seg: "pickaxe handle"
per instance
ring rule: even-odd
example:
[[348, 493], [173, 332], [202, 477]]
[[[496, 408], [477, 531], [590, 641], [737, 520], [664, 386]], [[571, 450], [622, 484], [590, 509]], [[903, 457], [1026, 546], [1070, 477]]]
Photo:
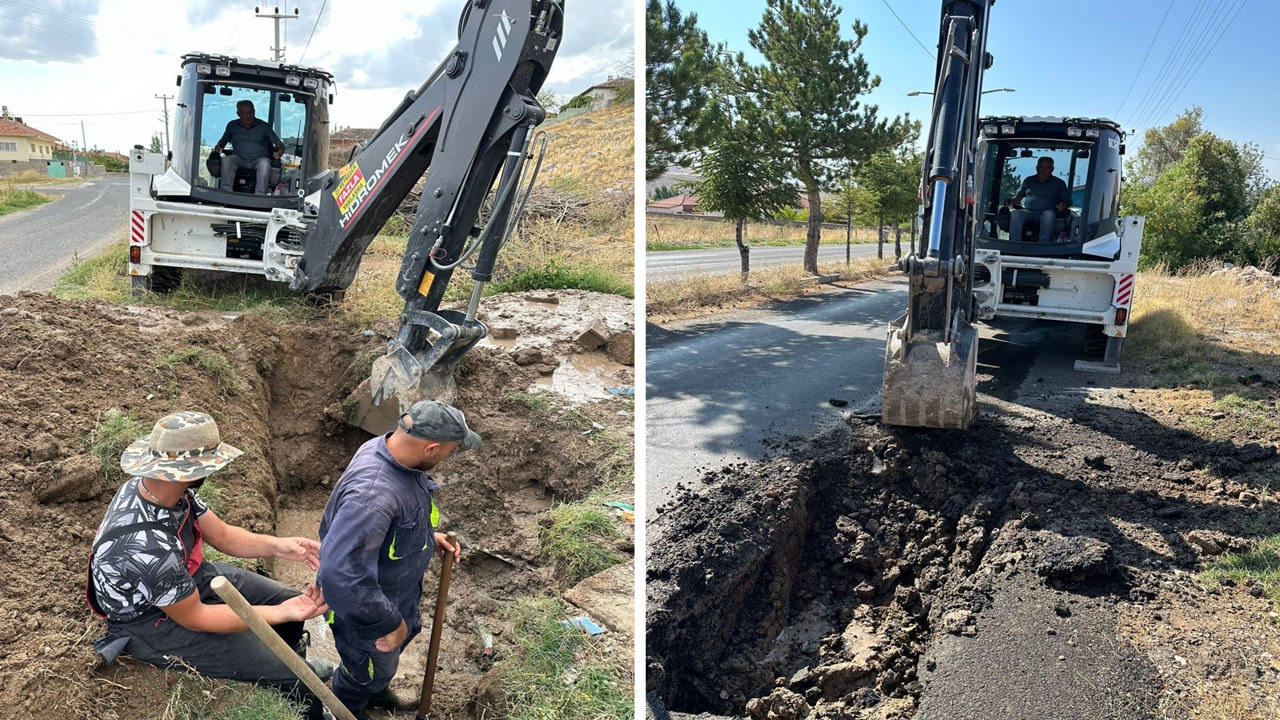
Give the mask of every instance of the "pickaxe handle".
[[[445, 555], [443, 564], [429, 647], [428, 656], [420, 703], [416, 716], [417, 720], [427, 720], [430, 712], [434, 680], [436, 671], [446, 604], [452, 569], [454, 562], [450, 555]], [[459, 547], [456, 532], [450, 532], [446, 535], [451, 546]]]

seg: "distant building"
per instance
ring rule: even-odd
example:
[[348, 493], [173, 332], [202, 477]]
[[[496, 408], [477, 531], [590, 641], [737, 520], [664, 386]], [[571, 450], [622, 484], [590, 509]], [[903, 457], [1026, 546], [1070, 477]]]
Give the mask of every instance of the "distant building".
[[354, 147], [369, 140], [377, 130], [373, 128], [353, 128], [347, 127], [330, 134], [330, 166], [336, 168], [345, 165], [351, 156], [351, 152]]
[[585, 93], [591, 97], [590, 110], [597, 110], [609, 107], [617, 102], [622, 88], [630, 86], [634, 88], [635, 79], [631, 78], [612, 78], [589, 88]]
[[700, 200], [699, 196], [690, 194], [681, 194], [673, 197], [651, 202], [646, 207], [646, 212], [652, 214], [698, 214], [696, 207]]
[[13, 116], [9, 111], [7, 106], [1, 106], [0, 111], [0, 163], [19, 163], [46, 162], [52, 160], [55, 146], [60, 141], [55, 137], [25, 124], [22, 118]]

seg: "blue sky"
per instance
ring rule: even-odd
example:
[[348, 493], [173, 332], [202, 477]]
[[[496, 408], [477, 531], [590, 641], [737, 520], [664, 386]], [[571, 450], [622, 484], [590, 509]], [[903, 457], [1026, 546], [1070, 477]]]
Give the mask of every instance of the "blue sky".
[[[984, 77], [985, 88], [1012, 87], [1016, 92], [984, 95], [983, 114], [1100, 116], [1119, 120], [1127, 130], [1139, 129], [1130, 139], [1130, 147], [1139, 146], [1143, 127], [1168, 124], [1186, 107], [1201, 105], [1206, 129], [1236, 142], [1257, 142], [1270, 158], [1265, 165], [1272, 178], [1280, 177], [1280, 83], [1275, 77], [1280, 51], [1273, 29], [1280, 26], [1280, 2], [1270, 0], [1058, 0], [1001, 0], [992, 7], [988, 48], [997, 61]], [[845, 34], [856, 17], [870, 27], [861, 49], [872, 71], [882, 82], [869, 99], [889, 116], [910, 112], [913, 118], [928, 121], [929, 96], [906, 97], [906, 92], [932, 90], [935, 63], [930, 54], [937, 42], [941, 12], [940, 0], [838, 0]], [[745, 51], [749, 59], [760, 60], [747, 41], [747, 30], [758, 26], [766, 0], [676, 0], [682, 11], [697, 13], [699, 24], [714, 42], [726, 42], [732, 51]], [[1150, 92], [1174, 46], [1193, 50], [1183, 78], [1199, 64], [1199, 70], [1174, 100], [1164, 91], [1175, 74], [1171, 72]], [[1202, 27], [1225, 28], [1215, 48], [1205, 57], [1215, 34], [1193, 49]], [[1119, 108], [1150, 46], [1150, 54], [1126, 102]], [[1158, 96], [1166, 97], [1164, 112], [1152, 100]], [[929, 49], [923, 50], [903, 24]]]

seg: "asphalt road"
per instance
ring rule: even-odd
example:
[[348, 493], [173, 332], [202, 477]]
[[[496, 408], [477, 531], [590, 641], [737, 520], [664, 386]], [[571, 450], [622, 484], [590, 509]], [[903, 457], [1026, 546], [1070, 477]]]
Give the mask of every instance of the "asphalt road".
[[[692, 482], [701, 476], [700, 468], [714, 469], [734, 461], [759, 459], [766, 450], [764, 443], [795, 435], [810, 436], [879, 397], [888, 322], [902, 313], [906, 305], [906, 280], [896, 279], [858, 285], [754, 309], [660, 327], [648, 325], [646, 363], [646, 497], [648, 514], [674, 494], [676, 482]], [[829, 404], [832, 397], [850, 402], [843, 410]]]
[[114, 241], [124, 238], [128, 211], [128, 176], [112, 175], [87, 181], [79, 185], [35, 186], [31, 188], [47, 194], [61, 196], [57, 200], [29, 209], [0, 216], [0, 282], [0, 294], [12, 294], [21, 290], [44, 291], [51, 289], [62, 272], [68, 268], [77, 254], [82, 258], [95, 254]]
[[[701, 273], [706, 274], [720, 274], [736, 272], [741, 268], [739, 253], [736, 248], [720, 248], [706, 250], [645, 252], [645, 268], [648, 277], [653, 278], [668, 275]], [[750, 251], [751, 268], [793, 263], [800, 266], [803, 259], [804, 246], [753, 246]], [[819, 262], [844, 261], [846, 249], [844, 245], [819, 245]], [[851, 254], [853, 258], [874, 256], [877, 246], [874, 242], [851, 245]], [[893, 247], [890, 243], [885, 246], [886, 257], [892, 262]]]

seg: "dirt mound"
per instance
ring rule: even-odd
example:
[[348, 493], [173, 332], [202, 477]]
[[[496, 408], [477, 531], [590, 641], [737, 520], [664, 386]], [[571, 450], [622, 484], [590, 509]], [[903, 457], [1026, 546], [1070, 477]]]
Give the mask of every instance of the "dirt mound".
[[[89, 612], [82, 595], [88, 546], [115, 487], [90, 449], [90, 434], [130, 416], [146, 430], [160, 416], [179, 409], [203, 409], [215, 416], [225, 440], [247, 452], [200, 491], [226, 520], [256, 531], [274, 532], [281, 511], [296, 525], [317, 521], [328, 491], [367, 434], [340, 422], [342, 402], [367, 371], [367, 359], [383, 350], [383, 340], [338, 330], [322, 319], [282, 325], [252, 314], [188, 313], [91, 301], [68, 302], [42, 295], [0, 296], [0, 440], [0, 573], [6, 578], [0, 602], [0, 715], [7, 718], [149, 718], [161, 715], [169, 689], [180, 677], [126, 659], [112, 668], [101, 668], [90, 642], [105, 629]], [[537, 543], [538, 515], [555, 501], [575, 500], [598, 484], [591, 461], [602, 452], [581, 429], [540, 422], [529, 407], [508, 398], [536, 384], [537, 372], [519, 365], [504, 348], [478, 348], [466, 362], [459, 404], [486, 441], [480, 452], [456, 454], [443, 469], [440, 503], [447, 528], [458, 530], [473, 553], [454, 578], [444, 649], [436, 708], [444, 715], [472, 717], [483, 674], [467, 657], [475, 643], [474, 621], [483, 615], [501, 636], [501, 603], [523, 595], [544, 593], [558, 585], [550, 569], [541, 567]], [[585, 406], [583, 414], [620, 424], [613, 406]], [[427, 578], [423, 617], [431, 616], [436, 579]], [[402, 684], [421, 684], [421, 668], [402, 667]]]
[[[1129, 614], [1143, 615], [1173, 577], [1187, 584], [1209, 539], [1247, 547], [1243, 536], [1263, 532], [1249, 503], [1248, 478], [1280, 472], [1275, 456], [1255, 443], [1210, 442], [1164, 426], [1134, 408], [1124, 391], [1106, 391], [1035, 409], [992, 399], [975, 429], [961, 432], [890, 428], [858, 421], [793, 456], [732, 466], [705, 476], [703, 491], [688, 491], [661, 512], [650, 537], [664, 537], [662, 561], [648, 560], [648, 685], [673, 712], [776, 718], [950, 718], [959, 717], [1132, 718], [1189, 716], [1182, 691], [1161, 679], [1166, 669], [1121, 629]], [[1254, 712], [1262, 711], [1280, 678], [1280, 667], [1248, 660], [1215, 666], [1219, 673], [1262, 688], [1251, 695]], [[1221, 656], [1259, 658], [1242, 633], [1214, 635]]]

